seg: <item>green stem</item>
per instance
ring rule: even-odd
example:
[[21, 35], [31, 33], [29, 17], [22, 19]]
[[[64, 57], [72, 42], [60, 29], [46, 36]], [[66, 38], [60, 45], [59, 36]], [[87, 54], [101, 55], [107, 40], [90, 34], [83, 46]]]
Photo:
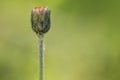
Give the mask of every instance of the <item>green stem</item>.
[[44, 34], [40, 35], [39, 41], [40, 39], [39, 45], [39, 49], [40, 47], [39, 52], [39, 72], [40, 70], [39, 74], [40, 80], [44, 80], [44, 35], [42, 35]]

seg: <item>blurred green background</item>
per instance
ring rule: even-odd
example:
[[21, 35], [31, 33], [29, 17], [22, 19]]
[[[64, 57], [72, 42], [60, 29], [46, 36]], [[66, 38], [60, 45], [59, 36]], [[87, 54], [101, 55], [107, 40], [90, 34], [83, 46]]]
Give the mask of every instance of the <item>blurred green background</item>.
[[120, 0], [0, 0], [0, 80], [38, 80], [38, 39], [35, 33], [31, 30], [30, 16], [31, 10], [36, 6], [43, 6], [43, 5], [47, 6], [51, 9], [52, 13], [52, 23], [51, 30], [46, 34], [45, 39], [45, 80], [120, 80]]

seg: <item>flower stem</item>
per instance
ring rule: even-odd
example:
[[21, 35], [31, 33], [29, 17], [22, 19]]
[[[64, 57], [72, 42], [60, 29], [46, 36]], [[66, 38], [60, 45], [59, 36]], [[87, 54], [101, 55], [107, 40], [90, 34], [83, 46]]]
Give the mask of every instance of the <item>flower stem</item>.
[[39, 52], [39, 72], [40, 70], [39, 75], [39, 80], [44, 80], [44, 35], [42, 35], [44, 34], [40, 35], [39, 41], [40, 39], [39, 44], [39, 49], [40, 47]]

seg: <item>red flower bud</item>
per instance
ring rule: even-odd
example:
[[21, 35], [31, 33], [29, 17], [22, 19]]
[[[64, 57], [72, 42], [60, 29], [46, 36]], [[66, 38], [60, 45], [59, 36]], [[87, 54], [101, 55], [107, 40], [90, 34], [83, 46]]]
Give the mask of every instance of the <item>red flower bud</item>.
[[35, 34], [41, 35], [47, 32], [48, 32], [48, 31], [50, 28], [51, 21], [50, 20], [50, 10], [46, 7], [36, 7], [32, 10], [31, 15], [31, 22], [33, 31], [37, 33]]

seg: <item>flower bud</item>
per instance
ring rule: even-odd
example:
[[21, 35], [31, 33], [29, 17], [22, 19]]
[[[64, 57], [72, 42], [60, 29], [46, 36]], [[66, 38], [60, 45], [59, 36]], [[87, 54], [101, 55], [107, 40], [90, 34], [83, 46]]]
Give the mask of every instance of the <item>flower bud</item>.
[[49, 31], [51, 22], [50, 19], [50, 10], [46, 7], [36, 7], [32, 10], [31, 15], [31, 22], [33, 31], [37, 33], [35, 34], [41, 35]]

